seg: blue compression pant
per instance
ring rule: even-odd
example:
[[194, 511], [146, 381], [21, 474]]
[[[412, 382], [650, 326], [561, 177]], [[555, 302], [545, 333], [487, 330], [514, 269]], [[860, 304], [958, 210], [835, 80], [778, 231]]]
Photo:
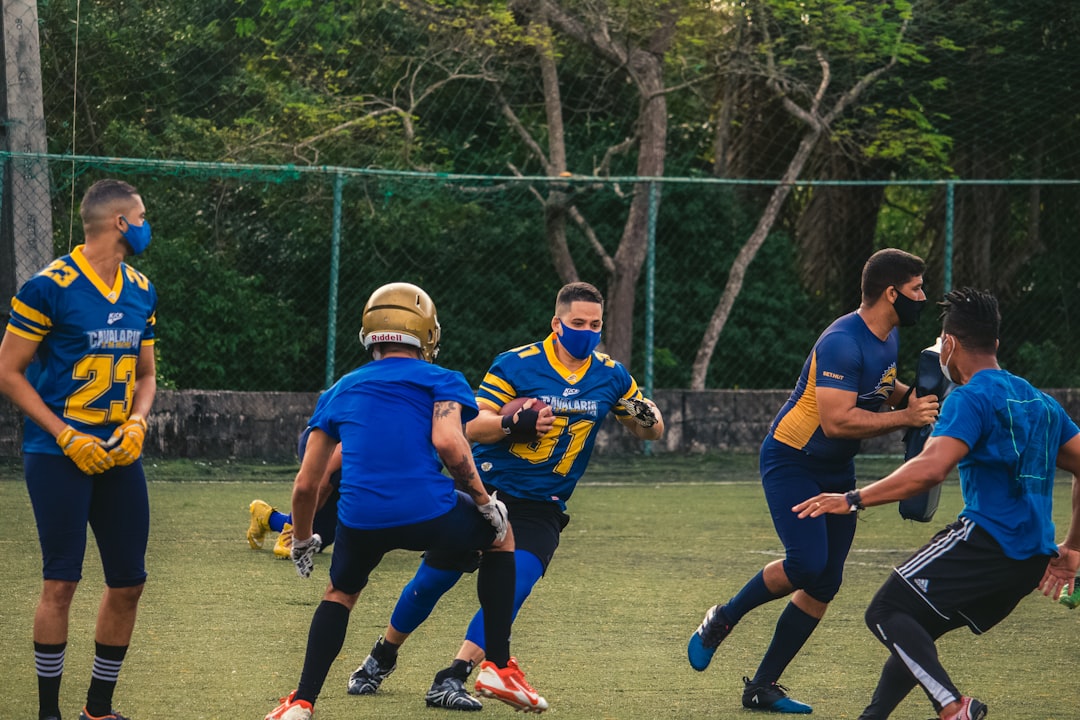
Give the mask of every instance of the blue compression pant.
[[[412, 633], [426, 620], [443, 594], [454, 586], [463, 573], [459, 571], [432, 568], [422, 561], [414, 577], [404, 588], [394, 609], [390, 621], [392, 627], [402, 633]], [[516, 576], [513, 614], [514, 618], [533, 587], [543, 574], [543, 565], [535, 555], [526, 551], [515, 550]], [[473, 618], [466, 633], [466, 639], [484, 649], [483, 613], [481, 609]]]
[[413, 578], [403, 589], [391, 616], [390, 623], [393, 628], [403, 633], [411, 633], [426, 620], [443, 594], [453, 587], [462, 575], [462, 571], [437, 569], [422, 561]]
[[[542, 576], [544, 570], [543, 565], [539, 558], [527, 551], [521, 550], [515, 550], [516, 575], [514, 603], [513, 608], [513, 619], [516, 619], [518, 612], [534, 586]], [[481, 609], [474, 616], [468, 628], [465, 639], [484, 649], [485, 645], [483, 610]]]

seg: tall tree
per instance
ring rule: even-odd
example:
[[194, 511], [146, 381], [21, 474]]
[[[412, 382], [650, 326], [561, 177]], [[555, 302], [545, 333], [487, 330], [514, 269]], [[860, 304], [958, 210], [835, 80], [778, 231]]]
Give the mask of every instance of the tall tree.
[[770, 196], [756, 226], [733, 262], [723, 291], [711, 317], [696, 354], [691, 375], [691, 389], [704, 389], [706, 374], [718, 340], [743, 285], [746, 271], [768, 236], [819, 140], [834, 133], [838, 122], [884, 74], [900, 63], [920, 57], [914, 45], [905, 39], [904, 33], [911, 16], [910, 4], [902, 0], [870, 5], [842, 0], [830, 0], [810, 6], [765, 1], [748, 3], [745, 21], [752, 26], [757, 36], [757, 49], [745, 67], [760, 75], [786, 112], [802, 126], [802, 136], [779, 181]]

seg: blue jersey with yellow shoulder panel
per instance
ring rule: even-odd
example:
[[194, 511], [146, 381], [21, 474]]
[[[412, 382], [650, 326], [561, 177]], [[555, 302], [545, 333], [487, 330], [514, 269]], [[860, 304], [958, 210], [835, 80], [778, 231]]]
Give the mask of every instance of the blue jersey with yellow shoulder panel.
[[[58, 258], [26, 282], [14, 298], [6, 331], [39, 344], [26, 376], [49, 408], [77, 430], [107, 440], [117, 425], [127, 420], [131, 410], [137, 362], [142, 346], [153, 345], [157, 293], [147, 277], [123, 262], [111, 287], [97, 275], [83, 254], [83, 245], [79, 245], [68, 255]], [[63, 454], [53, 437], [27, 418], [22, 449], [27, 453]]]
[[859, 439], [828, 438], [821, 429], [817, 398], [817, 388], [835, 388], [857, 393], [856, 407], [872, 412], [878, 411], [893, 392], [896, 384], [899, 331], [894, 328], [884, 341], [875, 335], [856, 311], [837, 319], [821, 334], [805, 362], [795, 388], [773, 422], [769, 433], [778, 441], [813, 456], [842, 461], [850, 460], [859, 451]]
[[478, 415], [473, 392], [463, 374], [418, 359], [391, 357], [370, 362], [342, 378], [320, 397], [309, 425], [318, 428], [342, 445], [342, 469], [338, 507], [338, 522], [355, 529], [375, 529], [400, 526], [436, 518], [450, 511], [458, 501], [453, 479], [442, 472], [442, 463], [431, 441], [434, 403], [448, 401], [460, 403], [462, 423]]
[[1001, 369], [986, 369], [978, 372], [965, 384], [956, 388], [946, 397], [932, 435], [950, 437], [964, 442], [970, 450], [958, 465], [964, 507], [959, 516], [967, 517], [992, 535], [1007, 556], [1019, 560], [1056, 553], [1055, 528], [1052, 519], [1053, 486], [1059, 449], [1080, 431], [1057, 401], [1030, 385], [1026, 380]]
[[518, 498], [557, 503], [562, 510], [586, 468], [602, 421], [610, 411], [622, 419], [630, 416], [618, 403], [621, 398], [642, 398], [641, 393], [634, 379], [623, 365], [602, 353], [594, 351], [583, 366], [574, 372], [567, 369], [556, 356], [554, 333], [544, 340], [510, 350], [497, 356], [478, 389], [476, 398], [479, 405], [496, 411], [516, 397], [539, 398], [551, 407], [555, 417], [554, 427], [541, 438], [531, 443], [514, 443], [503, 441], [493, 444], [476, 444], [473, 451], [477, 467], [485, 483]]

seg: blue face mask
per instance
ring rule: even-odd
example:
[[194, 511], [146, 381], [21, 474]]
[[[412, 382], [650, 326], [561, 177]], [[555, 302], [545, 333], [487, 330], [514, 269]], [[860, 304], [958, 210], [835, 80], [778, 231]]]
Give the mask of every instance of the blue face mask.
[[559, 342], [568, 353], [576, 359], [583, 360], [589, 357], [600, 341], [602, 334], [598, 331], [573, 329], [560, 322], [562, 334], [557, 336]]
[[145, 251], [151, 241], [151, 230], [150, 223], [144, 220], [142, 226], [137, 226], [130, 223], [127, 218], [121, 215], [128, 225], [127, 230], [122, 231], [122, 235], [130, 246], [134, 255], [138, 255]]

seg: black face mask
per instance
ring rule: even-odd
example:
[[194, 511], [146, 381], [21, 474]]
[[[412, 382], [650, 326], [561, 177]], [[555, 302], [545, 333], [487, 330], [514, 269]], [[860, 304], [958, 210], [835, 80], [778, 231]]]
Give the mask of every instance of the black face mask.
[[918, 301], [910, 299], [894, 286], [898, 294], [893, 306], [896, 311], [900, 322], [900, 326], [907, 327], [917, 324], [926, 300]]

